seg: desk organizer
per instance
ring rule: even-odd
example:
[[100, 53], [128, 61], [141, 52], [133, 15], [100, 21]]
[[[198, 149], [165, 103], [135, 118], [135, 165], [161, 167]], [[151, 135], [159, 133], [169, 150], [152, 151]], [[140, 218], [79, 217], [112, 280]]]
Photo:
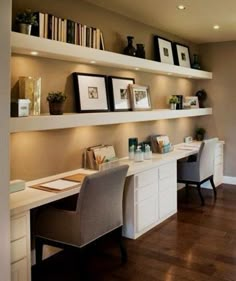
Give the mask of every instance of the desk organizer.
[[173, 146], [169, 143], [165, 145], [161, 146], [159, 145], [156, 138], [159, 136], [163, 136], [161, 135], [151, 135], [150, 137], [150, 141], [153, 154], [154, 153], [159, 153], [164, 154], [162, 153], [167, 153], [173, 150]]

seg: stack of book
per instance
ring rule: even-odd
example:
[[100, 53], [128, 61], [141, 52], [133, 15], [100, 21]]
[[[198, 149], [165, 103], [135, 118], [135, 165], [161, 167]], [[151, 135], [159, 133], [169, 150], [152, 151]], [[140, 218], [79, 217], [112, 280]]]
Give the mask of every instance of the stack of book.
[[68, 19], [63, 19], [50, 14], [38, 12], [34, 14], [37, 16], [38, 26], [33, 26], [32, 31], [32, 35], [40, 37], [59, 41], [78, 45], [92, 48], [104, 50], [105, 49], [103, 35], [100, 29], [87, 26], [73, 21]]

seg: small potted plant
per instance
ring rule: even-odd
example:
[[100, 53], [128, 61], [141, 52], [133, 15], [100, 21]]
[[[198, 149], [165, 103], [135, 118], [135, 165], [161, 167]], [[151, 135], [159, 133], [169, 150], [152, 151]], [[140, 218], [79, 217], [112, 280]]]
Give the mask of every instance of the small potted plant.
[[64, 107], [64, 103], [67, 97], [66, 96], [63, 92], [57, 91], [55, 92], [49, 92], [47, 98], [47, 100], [49, 104], [49, 111], [51, 115], [62, 115], [63, 113]]
[[176, 106], [178, 102], [179, 101], [177, 96], [174, 95], [170, 96], [170, 97], [168, 101], [169, 105], [170, 105], [170, 109], [175, 110], [176, 108]]
[[22, 33], [30, 35], [31, 33], [32, 26], [36, 26], [38, 25], [37, 18], [36, 14], [31, 11], [30, 9], [26, 9], [26, 10], [17, 14], [16, 18], [16, 22], [19, 26], [19, 31]]
[[195, 132], [196, 136], [195, 134], [196, 138], [196, 140], [201, 141], [203, 140], [206, 132], [207, 131], [203, 128], [197, 128]]

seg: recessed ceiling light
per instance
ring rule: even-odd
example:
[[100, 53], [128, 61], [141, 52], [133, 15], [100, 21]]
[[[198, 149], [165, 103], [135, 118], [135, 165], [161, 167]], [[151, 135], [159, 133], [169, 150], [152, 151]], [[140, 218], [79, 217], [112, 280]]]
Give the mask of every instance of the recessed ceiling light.
[[221, 28], [220, 27], [219, 25], [215, 25], [214, 24], [213, 29], [217, 30]]
[[185, 10], [186, 8], [187, 7], [183, 5], [179, 5], [178, 4], [177, 9], [181, 10]]
[[39, 55], [38, 54], [38, 52], [34, 51], [33, 51], [29, 53], [32, 55], [35, 56]]

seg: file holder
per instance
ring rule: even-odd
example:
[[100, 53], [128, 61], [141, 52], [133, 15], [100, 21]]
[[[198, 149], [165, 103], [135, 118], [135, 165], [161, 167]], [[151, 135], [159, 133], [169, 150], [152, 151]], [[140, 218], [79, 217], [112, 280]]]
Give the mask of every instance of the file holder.
[[164, 145], [161, 147], [158, 143], [156, 138], [160, 136], [164, 136], [165, 135], [160, 135], [160, 134], [158, 135], [151, 135], [150, 137], [150, 141], [153, 154], [154, 153], [161, 153], [159, 154], [167, 153], [173, 150], [173, 146], [169, 143], [165, 145]]

